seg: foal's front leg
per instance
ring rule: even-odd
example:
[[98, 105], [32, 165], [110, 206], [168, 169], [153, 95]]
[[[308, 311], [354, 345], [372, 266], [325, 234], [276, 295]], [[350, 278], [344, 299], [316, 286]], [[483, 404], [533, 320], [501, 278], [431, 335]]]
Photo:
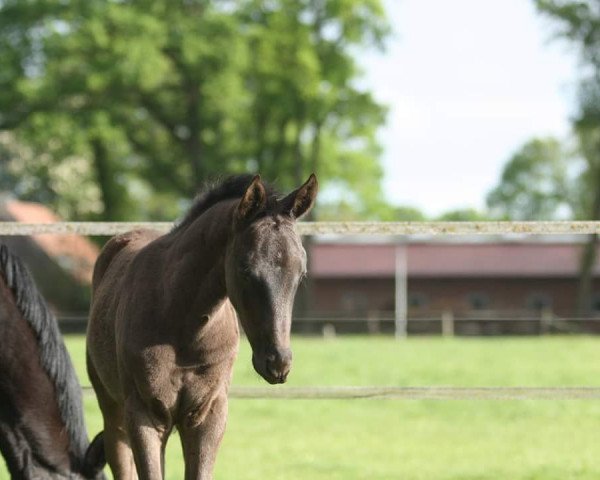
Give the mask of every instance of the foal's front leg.
[[126, 417], [125, 422], [128, 435], [133, 453], [139, 480], [163, 480], [164, 474], [164, 453], [167, 439], [170, 432], [169, 428], [161, 425], [146, 409], [144, 404], [140, 401], [134, 398], [129, 398], [126, 403]]
[[185, 480], [211, 480], [215, 461], [218, 449], [224, 434], [227, 415], [228, 402], [226, 393], [213, 400], [208, 408], [208, 412], [199, 419], [192, 415], [182, 420], [177, 426], [180, 434], [185, 462]]

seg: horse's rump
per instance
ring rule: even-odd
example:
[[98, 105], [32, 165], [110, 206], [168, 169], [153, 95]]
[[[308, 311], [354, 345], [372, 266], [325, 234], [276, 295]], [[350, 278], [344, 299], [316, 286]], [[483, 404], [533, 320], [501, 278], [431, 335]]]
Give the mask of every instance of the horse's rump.
[[113, 237], [106, 243], [97, 260], [94, 269], [92, 289], [92, 301], [87, 334], [87, 362], [93, 369], [92, 379], [95, 388], [102, 388], [113, 401], [121, 397], [116, 347], [117, 313], [119, 302], [119, 297], [116, 293], [126, 287], [122, 284], [126, 279], [129, 265], [135, 258], [138, 252], [155, 239], [161, 236], [161, 233], [153, 230], [136, 230]]

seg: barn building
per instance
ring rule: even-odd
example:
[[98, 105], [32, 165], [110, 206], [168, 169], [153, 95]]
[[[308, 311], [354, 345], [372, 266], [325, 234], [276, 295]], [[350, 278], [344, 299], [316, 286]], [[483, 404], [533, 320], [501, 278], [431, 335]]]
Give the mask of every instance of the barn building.
[[[373, 237], [357, 238], [315, 237], [310, 243], [309, 281], [302, 286], [298, 298], [303, 307], [296, 309], [294, 331], [321, 334], [327, 327], [339, 332], [393, 333], [397, 328], [399, 316], [407, 320], [407, 333], [440, 333], [444, 331], [444, 320], [451, 319], [451, 331], [458, 334], [493, 334], [538, 333], [542, 331], [600, 333], [600, 260], [596, 260], [593, 271], [592, 317], [577, 318], [578, 275], [581, 252], [586, 238], [581, 236], [524, 238], [464, 238], [440, 241], [429, 239], [400, 243], [398, 239], [373, 241]], [[32, 237], [0, 237], [11, 249], [25, 260], [45, 297], [62, 318], [77, 317], [76, 322], [68, 328], [83, 332], [89, 303], [91, 276], [99, 248], [87, 238], [79, 235], [36, 235]], [[43, 205], [6, 199], [0, 203], [0, 220], [31, 223], [60, 221], [58, 217]]]
[[[486, 333], [474, 325], [476, 321], [491, 333], [519, 333], [519, 329], [532, 333], [539, 327], [543, 315], [555, 319], [576, 319], [579, 264], [584, 237], [557, 238], [547, 237], [533, 240], [495, 239], [491, 240], [471, 239], [447, 242], [413, 242], [409, 243], [360, 241], [320, 241], [311, 246], [311, 310], [307, 315], [312, 322], [321, 323], [325, 319], [348, 320], [347, 325], [367, 320], [382, 330], [393, 328], [397, 298], [404, 302], [410, 331], [434, 332], [441, 329], [441, 317], [449, 315], [460, 323], [463, 333]], [[593, 270], [594, 277], [592, 311], [600, 313], [600, 261], [596, 260]], [[594, 319], [586, 319], [586, 326], [594, 323]], [[357, 329], [365, 329], [364, 322]]]

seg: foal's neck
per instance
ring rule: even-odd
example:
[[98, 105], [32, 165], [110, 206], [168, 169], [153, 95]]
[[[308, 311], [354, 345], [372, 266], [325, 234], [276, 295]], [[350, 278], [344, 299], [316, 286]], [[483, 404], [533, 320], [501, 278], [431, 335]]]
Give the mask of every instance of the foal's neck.
[[170, 274], [165, 277], [171, 284], [170, 289], [173, 293], [172, 304], [186, 310], [186, 317], [190, 315], [195, 317], [209, 315], [221, 306], [227, 295], [225, 277], [225, 257], [227, 245], [231, 234], [231, 229], [233, 210], [237, 201], [227, 201], [216, 204], [201, 215], [189, 225], [180, 231], [173, 231], [173, 240], [169, 249], [169, 264]]

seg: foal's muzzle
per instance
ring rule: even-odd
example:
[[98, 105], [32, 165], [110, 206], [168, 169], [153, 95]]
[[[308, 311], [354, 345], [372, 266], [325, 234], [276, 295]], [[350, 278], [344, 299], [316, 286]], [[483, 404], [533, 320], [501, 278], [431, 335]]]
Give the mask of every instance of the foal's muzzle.
[[291, 367], [292, 361], [292, 351], [288, 348], [283, 349], [270, 349], [264, 352], [258, 353], [254, 353], [252, 359], [253, 365], [255, 369], [265, 380], [271, 384], [285, 383]]

